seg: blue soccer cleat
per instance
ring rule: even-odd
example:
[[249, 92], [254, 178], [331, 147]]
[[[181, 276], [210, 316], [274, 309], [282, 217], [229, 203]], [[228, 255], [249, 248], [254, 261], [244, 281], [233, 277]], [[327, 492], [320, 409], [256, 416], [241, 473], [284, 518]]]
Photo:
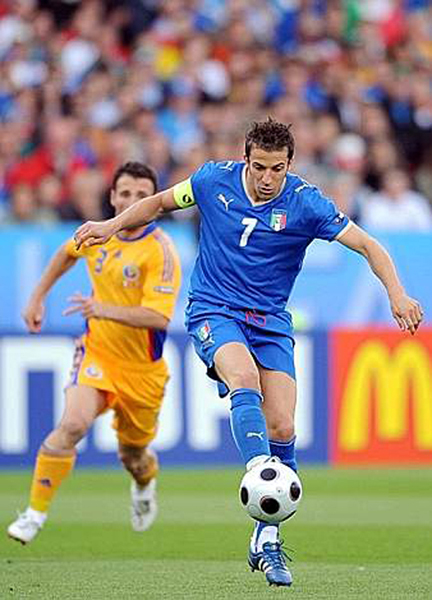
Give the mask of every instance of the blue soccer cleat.
[[255, 553], [249, 550], [248, 562], [252, 571], [262, 571], [265, 575], [269, 585], [284, 586], [290, 586], [292, 583], [292, 576], [286, 565], [285, 558], [289, 558], [285, 553], [280, 542], [267, 542], [263, 544], [263, 551]]

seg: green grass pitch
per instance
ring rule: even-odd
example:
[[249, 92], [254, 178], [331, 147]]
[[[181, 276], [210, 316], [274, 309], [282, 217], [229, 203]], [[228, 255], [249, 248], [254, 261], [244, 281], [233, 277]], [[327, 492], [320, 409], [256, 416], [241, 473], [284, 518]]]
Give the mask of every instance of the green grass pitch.
[[432, 596], [432, 469], [381, 470], [303, 469], [304, 499], [298, 514], [282, 530], [287, 546], [294, 550], [292, 567], [294, 583], [291, 589], [268, 587], [263, 574], [249, 572], [246, 561], [250, 524], [237, 500], [237, 490], [241, 469], [175, 470], [167, 469], [162, 472], [159, 485], [160, 515], [152, 530], [140, 535], [131, 531], [128, 520], [128, 482], [126, 474], [120, 471], [77, 471], [64, 485], [55, 502], [45, 529], [32, 545], [24, 547], [8, 539], [4, 531], [17, 508], [25, 508], [30, 473], [0, 472], [0, 595], [0, 599], [75, 600], [180, 599], [184, 600], [263, 599], [283, 596], [304, 599], [430, 600]]

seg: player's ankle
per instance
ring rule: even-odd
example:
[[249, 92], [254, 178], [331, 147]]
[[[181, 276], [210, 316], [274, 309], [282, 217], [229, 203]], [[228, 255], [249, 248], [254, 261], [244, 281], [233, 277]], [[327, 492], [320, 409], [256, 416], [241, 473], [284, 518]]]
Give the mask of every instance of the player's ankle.
[[147, 479], [143, 481], [133, 478], [133, 481], [136, 487], [136, 491], [140, 492], [148, 489], [151, 483], [153, 486], [152, 482], [155, 481], [156, 477], [152, 477], [151, 479]]
[[39, 525], [42, 526], [45, 522], [48, 516], [47, 512], [40, 511], [35, 509], [30, 506], [29, 506], [26, 511], [27, 515]]
[[63, 458], [67, 458], [76, 455], [76, 447], [72, 445], [66, 447], [59, 444], [44, 441], [40, 448], [40, 452], [48, 456]]

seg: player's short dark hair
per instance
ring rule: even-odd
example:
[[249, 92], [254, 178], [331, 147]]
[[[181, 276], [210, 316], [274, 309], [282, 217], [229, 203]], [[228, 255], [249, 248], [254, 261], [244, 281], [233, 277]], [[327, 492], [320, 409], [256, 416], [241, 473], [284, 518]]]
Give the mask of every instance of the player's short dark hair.
[[295, 142], [291, 130], [291, 124], [287, 125], [268, 117], [266, 121], [256, 122], [252, 122], [246, 134], [245, 141], [245, 154], [248, 159], [253, 145], [268, 152], [280, 151], [287, 147], [288, 160], [293, 159]]
[[112, 184], [112, 189], [115, 189], [118, 181], [121, 176], [126, 174], [136, 179], [149, 179], [153, 183], [154, 189], [154, 193], [156, 193], [158, 189], [158, 179], [156, 171], [151, 167], [143, 163], [134, 161], [130, 161], [121, 165], [116, 171], [113, 177]]

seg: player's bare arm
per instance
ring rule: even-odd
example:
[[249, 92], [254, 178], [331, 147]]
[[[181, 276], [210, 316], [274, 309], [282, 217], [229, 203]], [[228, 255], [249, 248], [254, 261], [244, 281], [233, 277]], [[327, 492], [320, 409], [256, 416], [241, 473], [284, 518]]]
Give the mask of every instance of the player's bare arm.
[[169, 320], [165, 316], [151, 309], [140, 306], [121, 306], [98, 302], [94, 298], [84, 296], [77, 292], [67, 300], [73, 304], [62, 313], [66, 316], [76, 313], [80, 313], [86, 319], [95, 318], [112, 320], [132, 327], [143, 328], [148, 328], [164, 330], [169, 326]]
[[30, 333], [36, 333], [40, 332], [45, 312], [44, 303], [44, 299], [57, 280], [75, 264], [77, 258], [70, 256], [66, 251], [63, 245], [57, 251], [44, 271], [36, 287], [33, 292], [27, 305], [23, 313], [23, 318]]
[[385, 249], [377, 240], [370, 236], [362, 229], [353, 223], [337, 240], [347, 247], [363, 255], [367, 260], [373, 272], [380, 280], [386, 288], [390, 303], [392, 313], [400, 328], [403, 332], [409, 330], [412, 335], [418, 328], [423, 318], [423, 311], [419, 302], [407, 295], [403, 286], [399, 278], [393, 261], [388, 253]]
[[101, 222], [89, 221], [80, 226], [75, 232], [74, 237], [78, 249], [84, 242], [87, 246], [105, 243], [108, 240], [116, 233], [124, 229], [138, 227], [146, 224], [156, 219], [160, 214], [178, 209], [179, 207], [175, 201], [174, 196], [173, 189], [171, 188], [154, 195], [141, 199], [125, 210], [113, 218]]

